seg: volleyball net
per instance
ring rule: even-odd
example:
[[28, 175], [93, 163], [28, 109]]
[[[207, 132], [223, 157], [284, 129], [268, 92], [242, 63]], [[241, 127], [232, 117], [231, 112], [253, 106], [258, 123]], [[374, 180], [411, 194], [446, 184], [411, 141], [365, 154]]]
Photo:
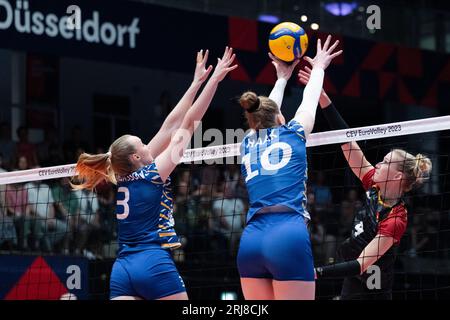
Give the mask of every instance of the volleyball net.
[[[364, 205], [364, 190], [344, 159], [340, 146], [344, 142], [357, 141], [371, 164], [378, 163], [391, 149], [400, 148], [413, 154], [422, 153], [431, 159], [433, 167], [429, 181], [421, 188], [408, 193], [405, 199], [408, 209], [408, 228], [397, 250], [398, 257], [395, 267], [394, 299], [442, 298], [450, 296], [450, 181], [450, 116], [424, 119], [310, 134], [307, 143], [308, 169], [307, 208], [311, 216], [310, 231], [315, 264], [320, 265], [335, 262], [337, 248], [350, 234], [354, 215], [357, 209]], [[76, 297], [82, 299], [107, 299], [109, 292], [109, 275], [118, 250], [115, 211], [115, 186], [104, 183], [98, 186], [94, 192], [70, 190], [69, 180], [75, 173], [75, 164], [0, 173], [0, 299], [55, 299]], [[182, 247], [173, 251], [174, 259], [184, 280], [191, 299], [243, 299], [236, 267], [236, 255], [248, 205], [248, 198], [244, 182], [241, 178], [239, 143], [187, 150], [172, 177], [173, 184], [175, 228], [181, 240]], [[339, 295], [342, 281], [333, 279], [317, 282], [317, 298], [332, 299]]]

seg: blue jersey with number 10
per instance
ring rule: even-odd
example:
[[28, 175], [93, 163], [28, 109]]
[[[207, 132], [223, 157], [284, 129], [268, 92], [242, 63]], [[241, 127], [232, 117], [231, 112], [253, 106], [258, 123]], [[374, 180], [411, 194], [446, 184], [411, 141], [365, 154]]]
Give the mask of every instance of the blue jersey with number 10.
[[306, 210], [306, 187], [307, 175], [306, 142], [303, 128], [296, 120], [291, 120], [288, 124], [273, 128], [256, 131], [247, 135], [242, 142], [241, 148], [242, 162], [242, 173], [246, 183], [249, 196], [250, 207], [247, 216], [247, 223], [261, 209], [265, 207], [279, 205], [288, 207], [310, 220], [310, 216]]

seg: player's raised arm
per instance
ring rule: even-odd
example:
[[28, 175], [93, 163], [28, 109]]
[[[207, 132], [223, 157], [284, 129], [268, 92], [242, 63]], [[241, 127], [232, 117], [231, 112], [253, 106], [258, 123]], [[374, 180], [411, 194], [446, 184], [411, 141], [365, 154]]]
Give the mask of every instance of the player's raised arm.
[[312, 59], [308, 57], [303, 58], [312, 65], [312, 70], [310, 80], [304, 90], [302, 101], [294, 117], [294, 119], [302, 125], [306, 135], [310, 134], [314, 126], [316, 110], [322, 88], [324, 76], [324, 71], [329, 65], [333, 58], [341, 54], [342, 50], [332, 53], [340, 41], [336, 41], [330, 48], [331, 36], [328, 36], [323, 48], [322, 48], [320, 39], [318, 39], [316, 56]]
[[[348, 163], [354, 174], [361, 180], [373, 167], [366, 158], [363, 152], [360, 148], [357, 142], [351, 141], [353, 142], [342, 144], [341, 148]], [[324, 89], [322, 89], [319, 101], [320, 106], [324, 115], [332, 130], [336, 130], [350, 128], [341, 116]], [[307, 85], [310, 79], [312, 70], [308, 67], [299, 71], [299, 81], [304, 84]]]
[[285, 87], [293, 72], [293, 71], [300, 60], [295, 60], [291, 65], [277, 58], [270, 52], [268, 54], [276, 70], [277, 80], [269, 96], [269, 98], [273, 100], [278, 106], [281, 111]]
[[198, 122], [202, 119], [208, 108], [217, 89], [218, 85], [225, 77], [229, 72], [237, 68], [237, 64], [232, 66], [235, 56], [233, 53], [233, 49], [226, 47], [225, 51], [222, 58], [218, 58], [218, 63], [211, 77], [202, 92], [193, 105], [186, 114], [180, 127], [171, 140], [169, 145], [155, 160], [162, 181], [165, 181], [170, 174], [174, 169], [180, 160], [190, 140]]
[[212, 66], [206, 67], [209, 51], [200, 50], [197, 54], [196, 61], [196, 66], [193, 80], [190, 86], [176, 106], [167, 117], [158, 132], [148, 144], [148, 146], [153, 158], [156, 158], [162, 151], [166, 149], [170, 142], [171, 134], [179, 128], [185, 116], [192, 104], [199, 90], [203, 83], [208, 77], [212, 69]]

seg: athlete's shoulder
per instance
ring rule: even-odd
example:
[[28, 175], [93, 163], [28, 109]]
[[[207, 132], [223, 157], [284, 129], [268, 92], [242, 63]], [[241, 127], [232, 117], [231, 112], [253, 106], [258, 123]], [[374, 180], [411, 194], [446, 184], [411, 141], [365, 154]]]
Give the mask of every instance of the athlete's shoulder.
[[407, 209], [404, 203], [400, 203], [400, 204], [392, 208], [391, 213], [390, 211], [389, 217], [394, 217], [403, 219], [407, 219]]
[[375, 172], [375, 168], [373, 168], [367, 172], [363, 177], [361, 180], [362, 183], [365, 190], [369, 190], [372, 187], [374, 187], [374, 183], [373, 178]]
[[304, 141], [306, 140], [303, 126], [297, 121], [293, 119], [292, 120], [287, 123], [287, 124], [282, 126], [283, 129], [283, 127], [286, 129], [295, 133]]
[[120, 177], [118, 179], [119, 182], [129, 182], [141, 180], [145, 180], [151, 182], [155, 184], [163, 184], [162, 180], [157, 169], [155, 162], [152, 162], [152, 163], [145, 166], [137, 170], [126, 176]]
[[249, 131], [244, 137], [242, 140], [240, 147], [241, 151], [241, 153], [246, 153], [249, 147], [254, 145], [254, 141], [256, 137], [256, 131], [254, 130], [249, 130]]

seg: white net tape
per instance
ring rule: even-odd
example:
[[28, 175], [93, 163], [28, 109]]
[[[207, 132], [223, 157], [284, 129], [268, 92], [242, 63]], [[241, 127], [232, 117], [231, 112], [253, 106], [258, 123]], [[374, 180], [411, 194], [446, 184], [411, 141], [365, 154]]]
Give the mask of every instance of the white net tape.
[[[311, 134], [308, 138], [306, 146], [311, 147], [322, 145], [335, 144], [356, 141], [400, 136], [420, 133], [441, 131], [450, 129], [450, 116], [444, 116], [424, 119], [369, 126], [339, 130], [329, 131]], [[0, 173], [0, 185], [30, 181], [34, 181], [66, 177], [70, 177], [75, 175], [75, 164], [69, 164], [58, 166], [32, 169], [28, 170]], [[186, 150], [180, 162], [187, 163], [230, 157], [240, 156], [240, 143], [231, 144]]]

